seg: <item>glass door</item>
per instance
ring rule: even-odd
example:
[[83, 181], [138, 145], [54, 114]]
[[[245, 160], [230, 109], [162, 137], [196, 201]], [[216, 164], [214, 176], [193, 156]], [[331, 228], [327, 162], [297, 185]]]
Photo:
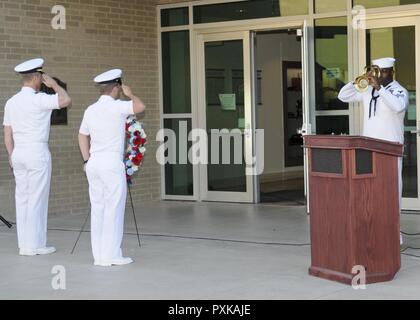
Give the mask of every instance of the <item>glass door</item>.
[[420, 48], [420, 35], [419, 25], [420, 17], [407, 17], [403, 18], [387, 18], [368, 20], [366, 23], [366, 29], [359, 32], [360, 59], [359, 72], [366, 64], [370, 64], [372, 60], [382, 57], [392, 57], [396, 58], [394, 79], [400, 83], [409, 93], [409, 106], [406, 111], [404, 123], [404, 145], [403, 168], [403, 194], [402, 209], [411, 210], [420, 210], [420, 199], [419, 194], [420, 188], [418, 171], [419, 163], [420, 111], [419, 99], [416, 98], [416, 94], [420, 91], [420, 60], [419, 56]]
[[[309, 47], [308, 28], [307, 23], [305, 20], [302, 29], [302, 44], [301, 48], [302, 62], [302, 115], [302, 125], [301, 134], [304, 136], [312, 133], [311, 126], [310, 108], [309, 85]], [[309, 189], [308, 160], [308, 156], [307, 149], [303, 147], [304, 173], [304, 193], [306, 197], [306, 210], [309, 214]]]
[[252, 112], [250, 32], [230, 32], [232, 33], [209, 34], [200, 34], [198, 38], [199, 94], [199, 118], [200, 128], [205, 128], [206, 150], [201, 155], [201, 160], [208, 160], [200, 163], [200, 194], [202, 200], [213, 201], [246, 202], [254, 202], [254, 185], [253, 168], [255, 164], [252, 156], [254, 129]]

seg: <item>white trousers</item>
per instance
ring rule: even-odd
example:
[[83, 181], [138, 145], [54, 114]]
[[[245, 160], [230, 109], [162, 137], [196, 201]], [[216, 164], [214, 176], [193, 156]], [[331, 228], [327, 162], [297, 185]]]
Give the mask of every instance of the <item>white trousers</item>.
[[403, 186], [402, 179], [402, 175], [403, 159], [404, 158], [400, 157], [398, 159], [398, 179], [399, 203], [399, 207], [401, 212], [402, 204], [402, 190]]
[[19, 249], [38, 249], [46, 246], [47, 238], [47, 227], [48, 205], [50, 188], [51, 170], [51, 155], [47, 143], [27, 146], [15, 146], [12, 156], [13, 169], [16, 185], [15, 195], [16, 207], [16, 219], [18, 242]]
[[122, 257], [121, 245], [123, 236], [124, 226], [124, 218], [127, 190], [127, 186], [125, 174], [125, 167], [119, 155], [115, 153], [92, 154], [86, 166], [86, 172], [89, 184], [89, 191], [91, 206], [91, 236], [92, 250], [95, 261], [108, 261]]
[[[403, 163], [403, 159], [404, 158], [400, 157], [398, 159], [398, 178], [399, 204], [399, 208], [400, 214], [401, 216], [402, 200], [402, 191], [403, 187], [402, 176]], [[401, 231], [400, 232], [400, 245], [404, 244], [403, 243], [403, 239]], [[400, 231], [401, 229], [401, 224], [400, 226]]]

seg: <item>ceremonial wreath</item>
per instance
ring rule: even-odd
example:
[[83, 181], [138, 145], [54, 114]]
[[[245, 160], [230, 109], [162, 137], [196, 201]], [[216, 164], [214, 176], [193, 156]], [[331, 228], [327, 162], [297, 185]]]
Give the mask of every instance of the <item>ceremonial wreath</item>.
[[127, 184], [132, 185], [132, 178], [134, 174], [138, 171], [144, 157], [146, 150], [145, 146], [147, 142], [147, 136], [144, 130], [144, 127], [142, 123], [138, 121], [135, 115], [132, 115], [127, 118], [125, 127], [126, 131], [127, 143], [127, 147], [124, 160], [126, 171]]

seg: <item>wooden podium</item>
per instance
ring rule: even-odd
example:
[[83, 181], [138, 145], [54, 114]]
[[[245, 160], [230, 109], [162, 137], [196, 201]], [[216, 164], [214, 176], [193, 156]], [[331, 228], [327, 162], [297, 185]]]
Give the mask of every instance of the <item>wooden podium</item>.
[[398, 158], [403, 156], [403, 145], [383, 140], [357, 136], [309, 135], [304, 137], [304, 144], [308, 151], [309, 198], [311, 249], [311, 266], [308, 271], [310, 275], [349, 284], [358, 272], [352, 273], [353, 266], [363, 266], [366, 273], [366, 284], [392, 280], [400, 268], [400, 244], [399, 201], [397, 165]]

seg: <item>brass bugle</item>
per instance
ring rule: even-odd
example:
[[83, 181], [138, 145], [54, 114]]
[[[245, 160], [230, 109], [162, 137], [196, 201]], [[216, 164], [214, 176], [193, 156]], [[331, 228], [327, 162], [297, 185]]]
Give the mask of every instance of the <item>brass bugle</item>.
[[[370, 83], [369, 78], [371, 76], [377, 77], [378, 79], [381, 75], [381, 72], [379, 67], [374, 65], [375, 66], [366, 66], [364, 69], [364, 74], [357, 77], [354, 82], [354, 85], [357, 91], [362, 92], [368, 91], [368, 87]], [[372, 72], [372, 74], [370, 75], [368, 74]]]

